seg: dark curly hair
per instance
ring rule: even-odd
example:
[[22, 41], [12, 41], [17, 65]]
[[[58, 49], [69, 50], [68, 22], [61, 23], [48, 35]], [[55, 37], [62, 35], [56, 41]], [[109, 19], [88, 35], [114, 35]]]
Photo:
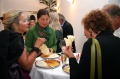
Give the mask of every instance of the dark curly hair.
[[89, 30], [91, 28], [93, 32], [97, 34], [100, 30], [101, 31], [109, 30], [113, 31], [112, 28], [112, 22], [109, 15], [106, 13], [98, 9], [94, 10], [90, 11], [91, 12], [87, 14], [82, 20], [82, 24], [83, 24], [85, 29]]

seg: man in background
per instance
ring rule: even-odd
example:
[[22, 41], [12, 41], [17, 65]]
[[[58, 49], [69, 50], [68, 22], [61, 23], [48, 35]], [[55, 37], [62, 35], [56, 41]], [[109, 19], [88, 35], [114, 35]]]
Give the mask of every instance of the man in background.
[[106, 12], [111, 16], [112, 22], [112, 27], [114, 31], [114, 35], [120, 38], [120, 7], [118, 5], [114, 4], [108, 4], [106, 5], [101, 9]]
[[[67, 21], [66, 20], [64, 16], [64, 15], [59, 13], [59, 21], [63, 30], [63, 38], [67, 38], [67, 35], [74, 35], [74, 33], [72, 25]], [[75, 42], [74, 40], [72, 44], [73, 50], [73, 52], [76, 52]]]

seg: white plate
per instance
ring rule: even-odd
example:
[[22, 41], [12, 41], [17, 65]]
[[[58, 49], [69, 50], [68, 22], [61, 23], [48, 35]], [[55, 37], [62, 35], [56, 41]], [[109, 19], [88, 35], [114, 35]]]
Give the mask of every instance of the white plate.
[[47, 59], [56, 59], [60, 57], [60, 55], [56, 53], [51, 54], [49, 57], [42, 57], [42, 54], [41, 56], [42, 58]]
[[[44, 60], [39, 60], [35, 62], [35, 64], [37, 67], [49, 69], [50, 68], [55, 68], [59, 66], [60, 65], [60, 61], [51, 59], [48, 59]], [[45, 61], [48, 61], [46, 62], [50, 61], [49, 62], [52, 61], [51, 63], [54, 63], [54, 62], [58, 64], [51, 64], [49, 63], [48, 65]], [[44, 65], [43, 66], [43, 64], [44, 64]]]

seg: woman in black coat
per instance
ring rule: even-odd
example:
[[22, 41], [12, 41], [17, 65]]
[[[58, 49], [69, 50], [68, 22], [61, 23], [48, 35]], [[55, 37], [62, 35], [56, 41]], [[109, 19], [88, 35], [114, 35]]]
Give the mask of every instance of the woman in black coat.
[[43, 38], [37, 38], [32, 51], [31, 50], [31, 54], [28, 54], [26, 51], [26, 47], [24, 46], [23, 33], [28, 31], [28, 20], [27, 15], [26, 15], [20, 10], [12, 9], [14, 10], [9, 10], [9, 11], [3, 14], [3, 19], [2, 24], [3, 22], [4, 26], [5, 29], [0, 32], [0, 65], [1, 63], [0, 68], [0, 79], [30, 79], [29, 75], [29, 71], [30, 71], [35, 60], [37, 56], [41, 53], [39, 49], [39, 48], [46, 40]]
[[[64, 53], [69, 57], [70, 73], [70, 79], [90, 79], [90, 69], [91, 51], [92, 39], [90, 38], [96, 38], [100, 44], [102, 57], [102, 79], [120, 79], [120, 38], [114, 36], [112, 31], [111, 26], [112, 26], [110, 17], [104, 12], [103, 12], [99, 10], [93, 10], [82, 19], [82, 23], [84, 26], [84, 32], [85, 36], [89, 39], [84, 43], [83, 47], [80, 60], [78, 64], [74, 55], [73, 55], [71, 46], [66, 47], [65, 51]], [[93, 79], [98, 79], [97, 72], [97, 65], [95, 65], [95, 78]]]

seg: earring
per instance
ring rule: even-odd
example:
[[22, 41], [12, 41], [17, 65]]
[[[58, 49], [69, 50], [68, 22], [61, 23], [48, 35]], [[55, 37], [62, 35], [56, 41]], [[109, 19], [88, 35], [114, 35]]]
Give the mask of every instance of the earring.
[[90, 32], [90, 37], [92, 37], [92, 32]]

